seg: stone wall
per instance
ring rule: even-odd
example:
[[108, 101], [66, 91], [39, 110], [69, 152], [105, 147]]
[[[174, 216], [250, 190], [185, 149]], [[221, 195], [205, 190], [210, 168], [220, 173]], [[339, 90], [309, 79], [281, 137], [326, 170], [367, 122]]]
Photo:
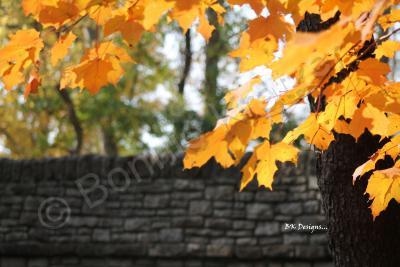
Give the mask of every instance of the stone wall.
[[93, 156], [70, 158], [14, 161], [6, 159], [0, 159], [0, 267], [97, 266], [189, 266], [267, 266], [284, 267], [295, 266], [314, 267], [331, 266], [326, 237], [324, 217], [321, 213], [321, 205], [312, 160], [304, 154], [297, 169], [290, 165], [281, 166], [278, 177], [274, 183], [274, 191], [258, 189], [255, 183], [239, 194], [240, 171], [234, 168], [223, 170], [212, 162], [199, 170], [182, 171], [181, 158], [172, 157], [160, 159], [149, 157], [116, 158]]

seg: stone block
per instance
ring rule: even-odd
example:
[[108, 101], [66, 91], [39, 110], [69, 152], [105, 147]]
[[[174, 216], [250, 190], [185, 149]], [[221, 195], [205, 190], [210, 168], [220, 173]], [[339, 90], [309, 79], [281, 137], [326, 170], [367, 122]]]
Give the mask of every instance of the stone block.
[[245, 230], [254, 229], [255, 227], [255, 223], [254, 221], [246, 220], [237, 220], [233, 222], [233, 229], [241, 230]]
[[253, 230], [230, 230], [226, 232], [226, 236], [231, 237], [247, 237], [255, 235], [253, 234]]
[[160, 267], [172, 267], [170, 266], [178, 267], [182, 267], [184, 266], [184, 262], [179, 260], [162, 259], [157, 260], [157, 261], [155, 266]]
[[183, 241], [183, 230], [181, 229], [163, 229], [160, 231], [159, 238], [160, 242], [171, 243], [175, 243]]
[[235, 197], [234, 195], [235, 202], [250, 202], [254, 200], [254, 196], [255, 194], [251, 192], [242, 192], [238, 193], [235, 193]]
[[186, 254], [190, 255], [191, 256], [204, 256], [205, 252], [205, 246], [204, 244], [200, 244], [196, 242], [197, 243], [188, 243], [186, 246]]
[[155, 221], [152, 223], [151, 224], [151, 228], [153, 229], [157, 229], [170, 228], [171, 226], [171, 222], [167, 220], [163, 220], [159, 219], [160, 220]]
[[234, 197], [235, 190], [233, 186], [214, 186], [206, 188], [206, 194], [205, 192], [206, 199], [232, 201]]
[[255, 230], [255, 235], [258, 236], [270, 236], [277, 235], [281, 232], [281, 228], [279, 223], [275, 222], [266, 222], [262, 223], [258, 223], [258, 224]]
[[146, 195], [144, 199], [144, 207], [147, 208], [164, 208], [169, 206], [170, 196], [166, 194], [159, 195], [155, 194], [150, 194], [152, 195]]
[[127, 219], [124, 224], [124, 229], [127, 231], [138, 231], [149, 230], [151, 225], [151, 219], [149, 218], [129, 218], [131, 219]]
[[277, 208], [277, 212], [284, 215], [299, 215], [303, 213], [302, 204], [297, 202], [293, 203], [283, 203], [278, 205]]
[[181, 256], [184, 254], [185, 250], [185, 246], [182, 244], [157, 244], [149, 248], [149, 256], [160, 257], [176, 257]]
[[96, 242], [109, 242], [110, 240], [110, 230], [106, 229], [94, 229], [92, 239]]
[[216, 218], [210, 218], [205, 220], [205, 225], [207, 228], [222, 229], [228, 230], [228, 229], [232, 228], [232, 221], [228, 219]]
[[6, 258], [1, 258], [0, 261], [1, 262], [0, 266], [9, 267], [26, 267], [26, 261], [25, 259], [17, 258], [12, 258], [4, 257]]
[[210, 201], [192, 201], [190, 202], [189, 213], [192, 215], [211, 215], [213, 210], [212, 211], [212, 206]]
[[217, 208], [228, 209], [232, 209], [234, 205], [235, 204], [231, 201], [215, 201], [213, 204], [214, 207]]
[[210, 244], [223, 245], [233, 245], [235, 242], [233, 238], [223, 237], [219, 238], [214, 238], [210, 240]]
[[[209, 237], [219, 237], [224, 236], [224, 230], [210, 229], [205, 228], [201, 229], [193, 228], [188, 228], [190, 229], [185, 229], [185, 234], [187, 235], [191, 235]], [[229, 235], [229, 230], [227, 235], [228, 237]]]
[[[44, 258], [36, 258], [32, 259], [29, 259], [27, 267], [45, 267], [49, 266], [49, 262], [48, 259]], [[11, 265], [10, 267], [12, 267]]]
[[204, 266], [202, 261], [198, 260], [187, 260], [185, 263], [185, 267], [202, 267]]
[[206, 250], [206, 255], [209, 257], [232, 257], [233, 253], [233, 247], [232, 245], [216, 244], [210, 244], [212, 245], [207, 245]]
[[241, 237], [243, 238], [238, 238], [236, 239], [236, 243], [238, 246], [242, 246], [247, 245], [253, 246], [257, 245], [258, 241], [257, 238], [253, 237]]
[[238, 258], [243, 259], [249, 259], [253, 260], [258, 259], [262, 257], [262, 249], [258, 246], [239, 246], [235, 248], [235, 254]]
[[320, 244], [324, 245], [328, 244], [328, 237], [326, 233], [317, 234], [313, 233], [310, 237], [310, 243], [313, 244]]
[[294, 250], [292, 246], [284, 245], [268, 245], [270, 246], [265, 246], [262, 248], [263, 256], [267, 257], [276, 258], [287, 258], [289, 259], [294, 257]]
[[310, 200], [308, 201], [307, 201], [303, 204], [304, 208], [304, 212], [310, 214], [315, 214], [320, 212], [320, 201], [316, 200]]
[[126, 242], [130, 243], [138, 241], [137, 240], [137, 234], [131, 233], [113, 233], [111, 236], [111, 240], [117, 242]]
[[154, 243], [159, 241], [159, 237], [158, 233], [154, 233], [148, 232], [150, 233], [140, 233], [137, 235], [137, 239], [138, 243]]
[[172, 199], [177, 200], [199, 200], [204, 198], [203, 196], [203, 192], [174, 192], [171, 196]]
[[299, 262], [288, 262], [290, 263], [286, 263], [285, 262], [284, 267], [311, 267], [312, 265], [311, 263]]
[[315, 263], [313, 267], [334, 267], [334, 266], [333, 262], [319, 262]]
[[283, 191], [259, 191], [261, 192], [257, 192], [255, 196], [255, 200], [258, 202], [281, 202], [285, 201], [287, 197], [287, 193]]
[[304, 259], [310, 259], [314, 260], [323, 259], [329, 259], [330, 257], [327, 246], [313, 245], [297, 245], [295, 248], [295, 253], [296, 257]]
[[185, 191], [185, 192], [193, 190], [199, 191], [197, 190], [203, 190], [205, 187], [205, 185], [203, 181], [190, 179], [176, 179], [174, 182], [174, 188], [177, 190]]
[[262, 203], [253, 203], [251, 204], [247, 204], [246, 210], [247, 218], [252, 219], [272, 219], [274, 215], [273, 209], [271, 205]]
[[295, 244], [307, 244], [309, 238], [307, 234], [306, 234], [289, 233], [285, 234], [284, 233], [283, 241], [284, 239], [284, 244], [290, 244], [288, 245]]

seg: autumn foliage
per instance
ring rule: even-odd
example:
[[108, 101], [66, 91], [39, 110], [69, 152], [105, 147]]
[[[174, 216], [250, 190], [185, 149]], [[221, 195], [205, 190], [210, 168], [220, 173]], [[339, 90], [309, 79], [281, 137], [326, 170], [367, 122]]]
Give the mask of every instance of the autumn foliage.
[[[272, 70], [272, 78], [289, 77], [295, 80], [294, 87], [282, 93], [267, 97], [248, 97], [261, 80], [259, 76], [255, 76], [247, 83], [226, 95], [227, 117], [220, 120], [213, 131], [207, 133], [190, 143], [184, 161], [185, 168], [200, 167], [213, 158], [225, 168], [239, 164], [250, 143], [257, 143], [252, 155], [242, 169], [242, 190], [255, 178], [261, 186], [272, 189], [273, 178], [277, 168], [277, 162], [296, 162], [299, 151], [293, 144], [301, 135], [310, 144], [322, 152], [327, 149], [337, 133], [348, 134], [358, 139], [366, 130], [381, 137], [384, 146], [371, 156], [370, 160], [355, 170], [354, 181], [366, 173], [372, 172], [366, 192], [372, 201], [371, 208], [374, 217], [378, 216], [393, 198], [400, 203], [400, 134], [400, 84], [387, 78], [392, 68], [387, 62], [400, 49], [400, 44], [391, 38], [398, 30], [395, 23], [400, 22], [400, 10], [395, 8], [400, 1], [394, 0], [358, 0], [354, 1], [332, 0], [231, 0], [226, 2], [211, 0], [132, 0], [128, 1], [102, 0], [23, 0], [22, 5], [25, 15], [33, 17], [40, 25], [34, 29], [22, 29], [11, 36], [7, 45], [0, 50], [0, 76], [5, 88], [10, 90], [24, 83], [26, 96], [40, 89], [41, 80], [40, 71], [42, 58], [47, 57], [55, 68], [66, 59], [69, 49], [78, 38], [73, 32], [75, 26], [86, 18], [96, 23], [96, 42], [84, 52], [79, 62], [61, 69], [60, 89], [71, 88], [88, 89], [93, 95], [108, 84], [116, 84], [124, 73], [123, 63], [134, 61], [124, 48], [130, 49], [146, 31], [155, 31], [157, 24], [161, 18], [177, 22], [185, 33], [193, 24], [207, 41], [215, 28], [209, 20], [210, 11], [216, 16], [218, 23], [224, 23], [224, 14], [235, 5], [249, 4], [257, 16], [249, 22], [247, 30], [242, 33], [239, 47], [231, 52], [231, 56], [240, 59], [240, 72], [246, 72], [262, 65]], [[302, 123], [278, 142], [270, 142], [270, 133], [274, 126], [284, 123], [284, 111], [289, 108], [305, 101], [309, 101], [312, 113]], [[396, 164], [387, 170], [375, 170], [376, 163], [389, 155]], [[57, 41], [48, 48], [42, 38], [49, 33], [57, 34]], [[111, 40], [117, 35], [123, 36], [125, 48], [119, 46]], [[311, 20], [320, 27], [307, 27]]]

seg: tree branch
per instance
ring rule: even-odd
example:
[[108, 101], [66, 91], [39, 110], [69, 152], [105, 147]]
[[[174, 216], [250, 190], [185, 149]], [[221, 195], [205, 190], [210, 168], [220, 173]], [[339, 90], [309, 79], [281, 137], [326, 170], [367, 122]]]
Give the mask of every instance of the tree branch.
[[190, 71], [192, 60], [191, 38], [191, 31], [192, 30], [188, 29], [185, 35], [185, 62], [183, 71], [181, 79], [178, 85], [179, 93], [183, 95], [186, 82], [187, 79]]
[[67, 108], [67, 109], [69, 120], [73, 127], [76, 135], [77, 143], [75, 149], [69, 151], [73, 155], [78, 155], [80, 154], [83, 142], [83, 130], [81, 126], [81, 124], [76, 114], [75, 108], [73, 103], [67, 90], [59, 90], [59, 86], [56, 87], [54, 87], [60, 96]]

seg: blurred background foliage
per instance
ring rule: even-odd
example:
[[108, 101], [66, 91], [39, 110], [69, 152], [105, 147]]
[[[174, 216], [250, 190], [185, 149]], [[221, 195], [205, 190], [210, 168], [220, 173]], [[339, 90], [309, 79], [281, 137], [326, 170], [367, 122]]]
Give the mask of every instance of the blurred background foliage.
[[[144, 34], [138, 44], [127, 49], [137, 63], [125, 65], [126, 73], [117, 86], [107, 86], [96, 95], [90, 95], [87, 90], [59, 90], [60, 69], [69, 63], [79, 61], [85, 48], [89, 47], [98, 38], [94, 24], [88, 19], [78, 24], [72, 31], [79, 37], [66, 58], [58, 67], [51, 66], [48, 53], [42, 55], [42, 73], [46, 76], [38, 93], [24, 99], [22, 87], [10, 92], [0, 89], [0, 155], [15, 158], [25, 158], [72, 155], [93, 153], [111, 155], [130, 155], [155, 150], [182, 151], [188, 141], [213, 128], [217, 120], [222, 117], [224, 108], [223, 97], [228, 89], [234, 89], [236, 84], [232, 80], [233, 73], [237, 73], [237, 62], [227, 54], [239, 45], [240, 33], [247, 27], [245, 18], [240, 11], [232, 10], [226, 14], [224, 25], [219, 25], [211, 12], [207, 15], [216, 28], [207, 44], [193, 29], [184, 34], [175, 23], [168, 23], [166, 19], [159, 23], [157, 31]], [[24, 16], [20, 7], [14, 0], [1, 0], [0, 5], [0, 41], [3, 46], [7, 41], [8, 35], [21, 28], [38, 27], [33, 20]], [[42, 35], [49, 48], [58, 38], [50, 31], [45, 31]], [[276, 127], [272, 138], [278, 139], [292, 127], [288, 124], [284, 127]], [[126, 46], [117, 35], [112, 38], [122, 46]]]

